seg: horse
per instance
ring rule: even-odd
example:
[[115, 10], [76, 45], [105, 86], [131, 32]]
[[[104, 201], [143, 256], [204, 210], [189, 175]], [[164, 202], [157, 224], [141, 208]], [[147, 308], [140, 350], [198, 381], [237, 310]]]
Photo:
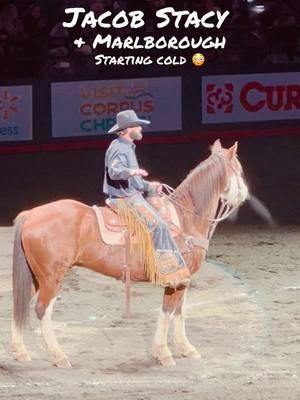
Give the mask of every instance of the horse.
[[[81, 266], [114, 278], [121, 279], [123, 274], [125, 246], [108, 246], [101, 240], [95, 212], [92, 207], [74, 200], [64, 199], [45, 204], [20, 213], [15, 220], [15, 233], [13, 253], [13, 297], [12, 346], [15, 358], [20, 361], [29, 361], [30, 357], [23, 340], [23, 335], [28, 319], [30, 300], [36, 295], [37, 299], [35, 309], [38, 318], [41, 322], [42, 333], [54, 365], [67, 368], [71, 366], [69, 359], [60, 347], [52, 328], [51, 317], [54, 305], [66, 271], [75, 266]], [[247, 199], [248, 191], [244, 178], [241, 164], [237, 157], [237, 142], [229, 148], [223, 148], [218, 139], [211, 147], [211, 153], [207, 159], [197, 165], [168, 197], [175, 207], [183, 234], [175, 241], [182, 252], [191, 274], [195, 274], [199, 270], [206, 255], [206, 249], [197, 242], [208, 238], [211, 230], [218, 221], [215, 217], [221, 200], [231, 209], [239, 206]], [[162, 304], [152, 345], [152, 355], [164, 366], [176, 365], [168, 346], [167, 336], [172, 321], [174, 329], [174, 344], [177, 355], [192, 358], [201, 358], [200, 352], [188, 341], [185, 328], [184, 305], [188, 285], [180, 285], [176, 288], [165, 287]], [[131, 276], [134, 281], [148, 281], [132, 254], [131, 265]], [[189, 243], [188, 250], [184, 251]]]

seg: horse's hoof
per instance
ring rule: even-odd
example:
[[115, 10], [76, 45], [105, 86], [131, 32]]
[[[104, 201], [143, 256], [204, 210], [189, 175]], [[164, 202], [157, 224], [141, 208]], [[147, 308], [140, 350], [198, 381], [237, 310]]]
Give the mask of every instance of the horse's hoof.
[[202, 357], [200, 353], [195, 349], [196, 350], [191, 350], [191, 351], [185, 354], [183, 354], [184, 357], [192, 359], [201, 359], [201, 357]]
[[53, 364], [57, 367], [59, 368], [63, 368], [68, 369], [66, 368], [71, 368], [72, 366], [69, 360], [65, 358], [59, 360], [55, 360]]
[[31, 361], [31, 358], [29, 354], [27, 353], [22, 353], [20, 354], [16, 354], [14, 357], [16, 360], [22, 363], [24, 362], [28, 362]]
[[197, 348], [192, 347], [188, 346], [190, 347], [185, 348], [181, 346], [178, 346], [176, 351], [176, 355], [180, 357], [181, 356], [186, 358], [195, 359], [199, 359], [201, 358], [201, 354], [195, 349]]
[[167, 358], [160, 359], [159, 362], [160, 362], [162, 366], [167, 367], [175, 366], [176, 364], [175, 359], [174, 361], [173, 357], [165, 357]]

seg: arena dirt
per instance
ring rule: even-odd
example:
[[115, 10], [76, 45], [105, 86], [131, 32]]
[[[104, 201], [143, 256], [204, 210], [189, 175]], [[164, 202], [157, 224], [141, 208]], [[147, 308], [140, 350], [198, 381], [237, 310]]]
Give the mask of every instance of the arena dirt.
[[[300, 250], [299, 246], [300, 230], [295, 227], [280, 227], [270, 230], [260, 226], [224, 225], [217, 230], [210, 249], [208, 261], [194, 278], [187, 297], [186, 310], [187, 333], [191, 341], [202, 353], [201, 361], [176, 358], [177, 366], [169, 368], [160, 367], [151, 357], [150, 348], [162, 295], [162, 290], [149, 284], [132, 284], [132, 317], [129, 321], [123, 318], [125, 296], [123, 284], [84, 269], [74, 269], [67, 275], [54, 311], [53, 320], [58, 339], [73, 365], [72, 369], [58, 369], [52, 366], [45, 350], [38, 321], [32, 311], [31, 328], [27, 331], [25, 339], [33, 361], [24, 365], [13, 360], [9, 348], [12, 297], [11, 288], [11, 271], [13, 227], [0, 227], [0, 399], [121, 399], [148, 400], [152, 399], [251, 400], [296, 400], [300, 398], [300, 275], [299, 268]], [[171, 335], [170, 342], [173, 350]]]

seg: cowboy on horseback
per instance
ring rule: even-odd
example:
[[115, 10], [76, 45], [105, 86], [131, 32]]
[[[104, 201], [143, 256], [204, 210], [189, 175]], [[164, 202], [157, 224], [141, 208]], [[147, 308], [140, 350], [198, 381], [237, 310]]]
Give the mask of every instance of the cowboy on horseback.
[[[237, 157], [237, 142], [229, 148], [223, 148], [218, 139], [211, 148], [211, 155], [192, 170], [184, 180], [174, 191], [170, 198], [153, 197], [152, 201], [173, 199], [177, 216], [183, 228], [177, 236], [179, 240], [175, 243], [169, 233], [166, 225], [162, 219], [144, 200], [142, 194], [148, 189], [160, 193], [160, 185], [146, 182], [136, 160], [133, 141], [141, 138], [141, 126], [148, 123], [140, 119], [130, 110], [117, 115], [117, 124], [110, 132], [118, 132], [118, 138], [111, 143], [106, 155], [106, 171], [104, 190], [118, 205], [119, 219], [114, 211], [104, 207], [92, 207], [72, 199], [64, 199], [48, 203], [22, 212], [16, 217], [13, 253], [13, 299], [12, 348], [18, 361], [29, 361], [30, 356], [24, 343], [24, 329], [28, 320], [31, 299], [37, 294], [35, 310], [41, 322], [41, 330], [54, 364], [61, 367], [71, 366], [67, 356], [59, 346], [51, 324], [52, 311], [65, 274], [73, 267], [80, 266], [117, 279], [127, 278], [130, 273], [136, 282], [148, 281], [166, 285], [151, 353], [164, 365], [176, 365], [166, 339], [173, 318], [174, 343], [176, 354], [191, 358], [199, 358], [200, 354], [187, 338], [183, 309], [184, 301], [188, 286], [181, 283], [189, 279], [189, 272], [178, 249], [189, 254], [186, 258], [192, 275], [199, 271], [207, 253], [209, 240], [217, 223], [225, 219], [247, 199], [248, 189], [244, 181], [242, 167]], [[136, 222], [139, 215], [126, 206], [128, 201], [145, 216], [145, 210], [149, 211], [148, 225]], [[106, 225], [114, 226], [115, 237]], [[118, 224], [110, 223], [109, 213]], [[170, 227], [175, 234], [173, 217]], [[156, 259], [164, 261], [157, 266]], [[169, 287], [179, 285], [178, 290]], [[124, 230], [124, 224], [131, 229]], [[108, 216], [105, 222], [104, 213]], [[157, 258], [153, 246], [157, 251]]]
[[148, 229], [151, 233], [157, 261], [158, 267], [165, 278], [162, 283], [165, 286], [169, 286], [176, 287], [182, 284], [188, 284], [190, 277], [190, 273], [184, 260], [176, 244], [169, 231], [167, 224], [153, 207], [144, 199], [143, 194], [156, 195], [162, 195], [162, 185], [158, 182], [149, 182], [143, 178], [149, 174], [144, 169], [140, 169], [137, 160], [135, 151], [136, 147], [133, 141], [139, 141], [143, 138], [142, 131], [142, 126], [150, 124], [150, 122], [146, 120], [138, 118], [134, 110], [125, 110], [117, 114], [117, 123], [107, 133], [116, 133], [118, 137], [112, 141], [105, 155], [105, 171], [103, 187], [103, 191], [109, 198], [112, 203], [125, 200], [127, 204], [135, 209], [145, 222]]

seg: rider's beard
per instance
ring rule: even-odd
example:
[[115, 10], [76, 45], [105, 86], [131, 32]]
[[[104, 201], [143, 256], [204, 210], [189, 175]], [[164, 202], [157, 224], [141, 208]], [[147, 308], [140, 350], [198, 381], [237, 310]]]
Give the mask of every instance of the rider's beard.
[[140, 141], [142, 138], [143, 137], [142, 132], [140, 128], [135, 128], [137, 129], [132, 129], [131, 132], [130, 136], [132, 140], [135, 140]]

